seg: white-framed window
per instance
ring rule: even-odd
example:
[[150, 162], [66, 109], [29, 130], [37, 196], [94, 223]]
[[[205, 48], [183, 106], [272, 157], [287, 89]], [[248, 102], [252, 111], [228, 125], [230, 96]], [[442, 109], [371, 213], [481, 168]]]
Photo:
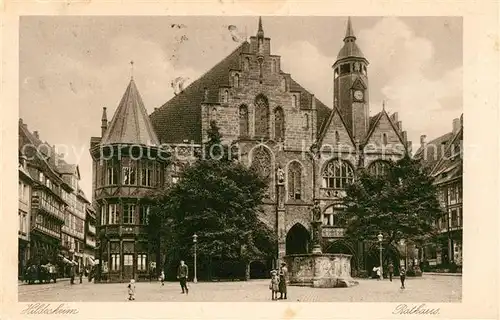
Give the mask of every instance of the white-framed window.
[[116, 271], [120, 270], [120, 254], [114, 253], [113, 252], [110, 256], [111, 267], [111, 271]]
[[143, 253], [139, 253], [137, 256], [137, 270], [139, 271], [143, 271], [147, 270], [147, 254]]
[[354, 172], [352, 166], [347, 162], [339, 159], [335, 159], [328, 162], [323, 171], [322, 187], [327, 188], [340, 189], [344, 189], [349, 184], [353, 182], [354, 176]]
[[152, 186], [153, 182], [153, 166], [151, 162], [149, 161], [144, 161], [142, 162], [141, 175], [141, 185], [146, 186]]
[[124, 254], [124, 261], [123, 265], [126, 266], [133, 266], [133, 261], [134, 255], [132, 254]]
[[135, 207], [137, 207], [133, 204], [125, 204], [123, 210], [123, 223], [126, 224], [132, 224], [134, 223]]
[[108, 216], [108, 224], [118, 224], [118, 219], [117, 204], [110, 204], [109, 203], [107, 212]]

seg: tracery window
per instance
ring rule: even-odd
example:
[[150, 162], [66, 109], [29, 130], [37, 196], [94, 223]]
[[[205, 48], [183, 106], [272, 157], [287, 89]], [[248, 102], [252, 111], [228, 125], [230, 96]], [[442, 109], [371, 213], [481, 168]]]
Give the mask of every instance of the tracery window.
[[263, 147], [261, 147], [253, 151], [252, 156], [251, 167], [255, 170], [265, 179], [269, 179], [271, 176], [271, 156], [269, 152]]
[[329, 226], [340, 227], [345, 227], [347, 223], [346, 222], [346, 218], [344, 208], [339, 204], [335, 204], [325, 209], [325, 210], [323, 214], [323, 225]]
[[248, 116], [248, 109], [246, 105], [241, 105], [239, 109], [239, 133], [241, 137], [246, 137], [249, 135]]
[[278, 141], [282, 141], [284, 138], [285, 129], [284, 116], [283, 108], [279, 107], [275, 109], [275, 139]]
[[300, 200], [302, 197], [301, 189], [302, 191], [302, 168], [299, 162], [293, 161], [295, 162], [290, 163], [288, 171], [288, 195], [290, 199]]
[[323, 171], [323, 178], [322, 185], [324, 188], [343, 189], [349, 184], [353, 182], [354, 176], [354, 172], [352, 166], [347, 162], [339, 159], [335, 159], [327, 163]]
[[376, 160], [369, 165], [368, 169], [369, 173], [377, 176], [384, 175], [387, 173], [389, 165], [390, 164], [385, 161], [381, 160]]
[[269, 137], [269, 106], [267, 98], [263, 95], [259, 95], [255, 101], [255, 135], [259, 137]]

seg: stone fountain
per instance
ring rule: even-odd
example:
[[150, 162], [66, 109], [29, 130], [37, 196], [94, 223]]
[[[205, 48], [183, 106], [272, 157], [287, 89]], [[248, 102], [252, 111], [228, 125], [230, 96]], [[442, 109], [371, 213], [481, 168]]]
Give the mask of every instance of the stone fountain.
[[347, 254], [330, 254], [322, 253], [321, 245], [322, 235], [322, 231], [321, 210], [317, 201], [312, 209], [313, 213], [312, 229], [313, 231], [313, 244], [311, 252], [306, 254], [298, 254], [288, 255], [284, 257], [289, 269], [289, 277], [290, 285], [294, 285], [311, 286], [317, 288], [348, 287], [359, 284], [351, 276], [351, 260], [352, 256]]

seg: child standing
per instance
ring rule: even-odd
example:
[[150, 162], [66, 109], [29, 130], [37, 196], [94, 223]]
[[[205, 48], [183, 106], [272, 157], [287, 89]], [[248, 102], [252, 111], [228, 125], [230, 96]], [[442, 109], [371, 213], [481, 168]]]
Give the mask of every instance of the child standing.
[[164, 272], [163, 270], [160, 275], [160, 281], [162, 286], [164, 286], [164, 281], [165, 277]]
[[271, 273], [271, 281], [269, 287], [272, 292], [272, 300], [277, 300], [278, 296], [277, 296], [279, 289], [279, 283], [280, 281], [276, 270], [272, 270]]
[[405, 289], [405, 285], [404, 284], [406, 275], [406, 271], [404, 267], [401, 267], [400, 272], [401, 288], [401, 289]]
[[128, 292], [129, 296], [128, 300], [135, 300], [135, 280], [133, 279], [131, 279], [130, 282], [127, 287], [128, 287]]

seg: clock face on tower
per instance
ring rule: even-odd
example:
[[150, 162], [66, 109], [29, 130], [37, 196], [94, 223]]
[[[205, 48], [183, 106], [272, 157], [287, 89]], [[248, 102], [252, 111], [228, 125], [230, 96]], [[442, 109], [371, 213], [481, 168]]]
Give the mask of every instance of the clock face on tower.
[[359, 90], [357, 90], [354, 92], [354, 96], [355, 100], [360, 101], [362, 101], [364, 96], [364, 95], [363, 91]]

